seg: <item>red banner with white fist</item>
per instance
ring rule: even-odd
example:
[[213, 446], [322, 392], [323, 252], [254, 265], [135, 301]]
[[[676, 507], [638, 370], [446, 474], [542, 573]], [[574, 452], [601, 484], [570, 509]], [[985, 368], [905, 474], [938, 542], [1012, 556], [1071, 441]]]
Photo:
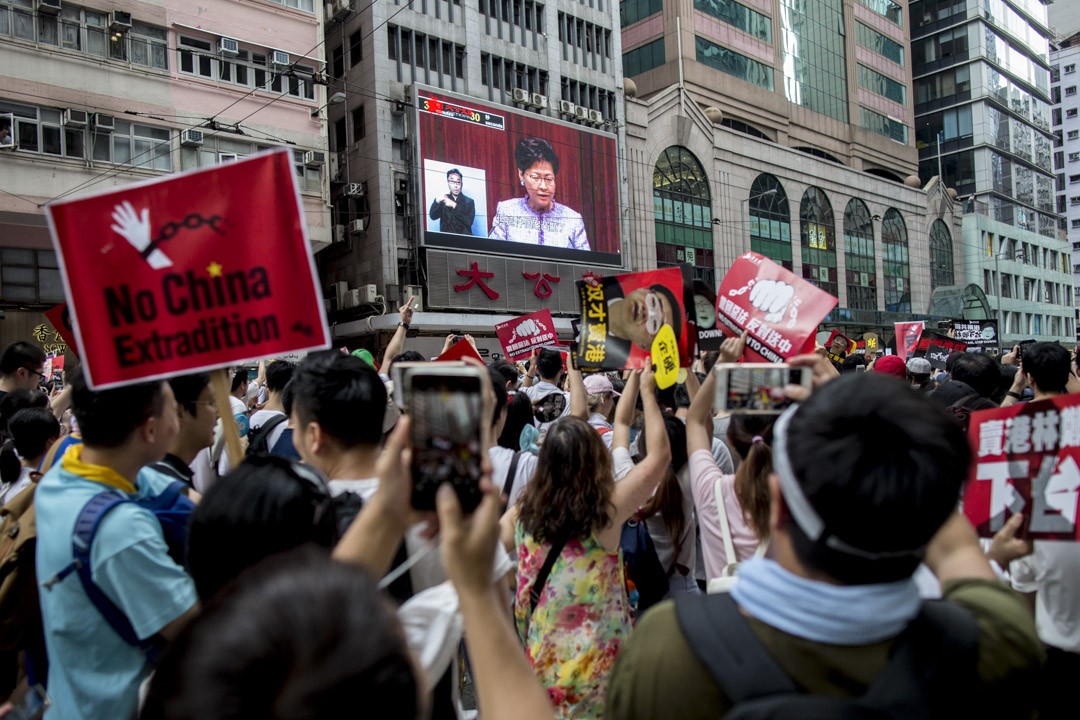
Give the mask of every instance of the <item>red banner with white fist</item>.
[[514, 361], [529, 356], [533, 349], [557, 344], [558, 340], [550, 310], [546, 308], [494, 326], [499, 340], [508, 360]]
[[1025, 521], [1020, 534], [1033, 539], [1062, 540], [1080, 540], [1077, 528], [1078, 502], [1080, 495], [1080, 395], [1072, 394], [1036, 402], [1014, 404], [1010, 406], [972, 413], [969, 425], [969, 436], [975, 459], [963, 499], [963, 511], [982, 537], [992, 537], [1013, 514], [1023, 513]]
[[722, 282], [717, 294], [717, 327], [725, 326], [737, 335], [746, 330], [747, 336], [745, 359], [750, 362], [781, 362], [803, 351], [808, 339], [812, 338], [819, 324], [838, 303], [838, 299], [765, 257], [753, 252], [747, 252], [735, 260]]

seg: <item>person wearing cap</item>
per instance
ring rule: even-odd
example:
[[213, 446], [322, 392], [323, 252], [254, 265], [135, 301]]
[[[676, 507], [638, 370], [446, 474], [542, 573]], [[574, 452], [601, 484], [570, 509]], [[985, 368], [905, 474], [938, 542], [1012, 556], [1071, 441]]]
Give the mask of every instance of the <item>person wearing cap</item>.
[[906, 364], [907, 377], [911, 385], [916, 388], [921, 392], [926, 393], [931, 392], [935, 387], [931, 377], [932, 371], [932, 367], [927, 359], [923, 357], [916, 357], [914, 358], [909, 358]]
[[871, 369], [874, 372], [894, 376], [901, 379], [905, 379], [907, 375], [906, 367], [903, 360], [899, 357], [894, 355], [890, 355], [882, 358], [874, 363]]
[[587, 399], [589, 415], [587, 420], [589, 424], [597, 430], [609, 451], [612, 449], [613, 427], [609, 421], [615, 405], [614, 397], [618, 397], [622, 394], [615, 391], [610, 379], [604, 374], [594, 374], [584, 378], [584, 383], [587, 394]]
[[[905, 708], [904, 717], [1029, 718], [1038, 693], [1021, 691], [1036, 682], [1045, 654], [1025, 599], [998, 580], [980, 546], [972, 525], [955, 507], [971, 462], [971, 451], [958, 424], [897, 382], [872, 374], [831, 380], [779, 417], [773, 431], [769, 553], [740, 564], [737, 580], [729, 594], [683, 597], [651, 608], [624, 645], [608, 687], [607, 720], [669, 718], [688, 720], [723, 717], [742, 698], [777, 699], [774, 677], [787, 681], [787, 693], [862, 699], [875, 709], [884, 697]], [[912, 575], [923, 561], [942, 583], [944, 603], [924, 604]], [[925, 660], [905, 662], [911, 681], [902, 687], [874, 685], [876, 678], [897, 676], [889, 661], [900, 648]], [[815, 368], [816, 355], [793, 358], [791, 364], [811, 366], [818, 385], [828, 380], [828, 373]], [[731, 666], [749, 683], [741, 686], [731, 682]], [[877, 697], [864, 695], [873, 686]]]

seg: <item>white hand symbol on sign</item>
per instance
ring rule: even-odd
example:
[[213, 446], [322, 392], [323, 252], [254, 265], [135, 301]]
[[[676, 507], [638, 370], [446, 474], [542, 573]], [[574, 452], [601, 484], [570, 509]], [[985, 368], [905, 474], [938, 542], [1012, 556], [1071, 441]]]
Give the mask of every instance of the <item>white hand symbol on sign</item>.
[[126, 239], [130, 245], [144, 255], [151, 267], [156, 270], [171, 267], [174, 263], [160, 250], [155, 248], [146, 255], [146, 251], [151, 245], [149, 214], [149, 209], [144, 209], [138, 214], [129, 201], [125, 201], [120, 205], [115, 206], [112, 215], [114, 223], [111, 227], [112, 230]]
[[753, 307], [766, 313], [764, 320], [771, 323], [776, 323], [782, 320], [787, 307], [794, 295], [794, 287], [783, 282], [770, 280], [761, 280], [751, 289], [749, 299]]

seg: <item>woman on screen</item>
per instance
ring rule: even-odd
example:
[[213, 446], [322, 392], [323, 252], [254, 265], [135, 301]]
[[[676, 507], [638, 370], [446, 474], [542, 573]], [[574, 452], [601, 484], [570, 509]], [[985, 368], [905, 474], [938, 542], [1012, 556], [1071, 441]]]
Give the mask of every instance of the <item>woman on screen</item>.
[[499, 202], [489, 238], [539, 245], [589, 251], [590, 247], [581, 215], [575, 211], [555, 201], [556, 181], [560, 163], [550, 143], [540, 138], [525, 137], [518, 142], [514, 154], [520, 183], [526, 196]]

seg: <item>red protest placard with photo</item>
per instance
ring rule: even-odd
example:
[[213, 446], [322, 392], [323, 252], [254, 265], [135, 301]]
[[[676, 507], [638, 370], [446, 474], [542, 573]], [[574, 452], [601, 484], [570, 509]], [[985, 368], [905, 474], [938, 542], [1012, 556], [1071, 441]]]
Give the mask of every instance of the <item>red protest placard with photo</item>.
[[672, 267], [663, 269], [596, 278], [577, 282], [581, 311], [581, 330], [576, 359], [577, 367], [604, 370], [644, 367], [651, 354], [652, 343], [665, 323], [672, 327], [677, 341], [680, 366], [690, 366], [690, 355], [696, 348], [696, 329], [692, 317], [687, 317], [687, 308], [694, 308], [689, 272], [687, 268]]
[[911, 322], [898, 322], [894, 323], [896, 338], [896, 345], [897, 355], [906, 361], [913, 353], [923, 331], [925, 326], [925, 321], [913, 321]]
[[1021, 513], [1025, 515], [1023, 533], [1032, 539], [1078, 540], [1077, 523], [1078, 501], [1080, 497], [1080, 395], [1075, 394], [972, 413], [969, 425], [969, 439], [974, 453], [974, 464], [963, 496], [963, 511], [982, 537], [990, 537], [1000, 529], [1012, 514]]
[[507, 359], [512, 361], [529, 356], [534, 348], [555, 345], [558, 340], [550, 310], [546, 308], [494, 326], [499, 340]]
[[206, 169], [177, 174], [46, 205], [46, 211], [79, 350], [88, 382], [97, 389], [232, 365], [249, 359], [328, 347], [330, 337], [295, 180], [291, 150], [282, 149]]
[[735, 260], [722, 282], [717, 294], [717, 326], [727, 326], [736, 336], [745, 330], [748, 334], [744, 358], [750, 362], [779, 362], [798, 354], [814, 334], [818, 325], [838, 303], [838, 299], [763, 256], [752, 252], [747, 252]]

